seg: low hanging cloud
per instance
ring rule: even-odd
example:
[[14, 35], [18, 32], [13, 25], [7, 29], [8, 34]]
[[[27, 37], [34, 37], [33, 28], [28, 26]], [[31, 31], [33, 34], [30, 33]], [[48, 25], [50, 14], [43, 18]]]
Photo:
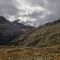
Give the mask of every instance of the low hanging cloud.
[[[0, 0], [0, 17], [1, 15], [5, 17], [11, 21], [15, 20], [16, 19], [22, 19], [20, 20], [28, 23], [28, 24], [33, 25], [39, 26], [40, 24], [44, 24], [48, 22], [53, 21], [57, 19], [60, 19], [60, 0]], [[32, 22], [30, 23], [26, 22], [28, 21]]]

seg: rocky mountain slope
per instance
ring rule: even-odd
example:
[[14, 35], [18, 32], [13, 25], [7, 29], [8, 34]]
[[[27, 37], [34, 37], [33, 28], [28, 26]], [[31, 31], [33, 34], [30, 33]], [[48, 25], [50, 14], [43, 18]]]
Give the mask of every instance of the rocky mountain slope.
[[40, 27], [29, 32], [24, 33], [26, 34], [21, 35], [15, 39], [13, 39], [9, 45], [12, 45], [10, 46], [0, 46], [0, 60], [60, 60], [60, 20], [56, 20], [58, 21], [48, 23], [43, 25], [44, 26], [40, 26]]
[[56, 45], [60, 45], [60, 20], [59, 20], [52, 22], [44, 24], [44, 25], [36, 29], [35, 29], [28, 33], [26, 33], [18, 37], [9, 44], [10, 45], [12, 45], [22, 47], [40, 47], [49, 46]]
[[18, 22], [18, 20], [16, 20], [12, 22], [9, 21], [2, 16], [0, 16], [0, 45], [5, 45], [11, 42], [12, 40], [13, 39], [14, 39], [18, 36], [26, 32], [31, 30], [32, 28], [32, 27], [24, 25], [24, 24]]

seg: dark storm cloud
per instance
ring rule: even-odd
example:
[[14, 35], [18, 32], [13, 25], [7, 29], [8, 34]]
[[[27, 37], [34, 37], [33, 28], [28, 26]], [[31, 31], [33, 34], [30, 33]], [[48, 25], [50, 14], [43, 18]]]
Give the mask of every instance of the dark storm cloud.
[[40, 6], [38, 5], [42, 6], [45, 6], [45, 1], [43, 0], [28, 0], [26, 1], [32, 5], [30, 6]]
[[[47, 9], [53, 12], [54, 13], [55, 13], [60, 14], [60, 4], [60, 0], [48, 0]], [[58, 13], [58, 12], [59, 12], [59, 13]]]
[[[35, 14], [34, 11], [32, 13], [28, 15], [31, 18], [31, 17], [36, 19], [36, 24], [38, 25], [38, 23], [43, 24], [48, 22], [54, 21], [54, 20], [60, 19], [60, 0], [28, 0], [30, 4], [31, 3], [31, 6], [34, 6], [34, 7], [39, 6], [45, 9], [46, 11], [43, 11], [42, 14], [40, 14], [41, 12], [38, 11], [38, 12], [37, 11], [35, 11]], [[45, 16], [43, 18], [39, 18], [45, 14]], [[38, 12], [39, 12], [39, 13]], [[38, 17], [38, 18], [37, 18]]]
[[26, 14], [28, 15], [21, 15], [24, 17], [34, 18], [32, 19], [37, 18], [38, 18], [45, 13], [42, 11], [34, 11], [31, 13]]
[[[39, 24], [43, 24], [48, 22], [53, 21], [60, 18], [60, 0], [0, 0], [0, 15], [2, 15], [6, 17], [6, 18], [10, 18], [8, 17], [13, 16], [15, 20], [16, 19], [20, 18], [24, 21], [27, 21], [29, 18], [31, 22], [32, 21], [34, 24], [35, 22], [38, 27]], [[34, 23], [32, 20], [35, 20]], [[27, 19], [26, 18], [27, 16]]]
[[[15, 4], [13, 0], [0, 0], [0, 17], [1, 15], [6, 17], [10, 16], [16, 16], [17, 15], [19, 11], [15, 5], [16, 3]], [[6, 16], [6, 15], [7, 15], [8, 16]]]

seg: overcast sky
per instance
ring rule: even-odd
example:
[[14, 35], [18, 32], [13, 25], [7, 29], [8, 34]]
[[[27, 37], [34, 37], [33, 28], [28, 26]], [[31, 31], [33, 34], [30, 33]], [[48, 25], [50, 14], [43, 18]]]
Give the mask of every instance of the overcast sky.
[[20, 20], [28, 23], [29, 20], [30, 21], [32, 22], [29, 22], [30, 26], [31, 25], [37, 24], [35, 25], [37, 26], [41, 24], [47, 23], [48, 22], [53, 21], [57, 19], [60, 19], [60, 0], [0, 0], [0, 16], [4, 16], [5, 17], [11, 21], [18, 19], [20, 19]]

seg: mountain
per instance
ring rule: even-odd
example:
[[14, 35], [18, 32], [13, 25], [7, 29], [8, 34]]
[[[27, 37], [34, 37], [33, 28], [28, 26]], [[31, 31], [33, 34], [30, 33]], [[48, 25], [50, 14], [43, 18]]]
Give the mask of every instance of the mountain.
[[13, 24], [22, 30], [26, 30], [27, 28], [28, 31], [32, 29], [32, 27], [30, 26], [24, 25], [23, 23], [19, 23], [20, 19], [13, 21]]
[[[47, 23], [43, 25], [38, 28], [36, 28], [30, 31], [28, 31], [25, 33], [19, 36], [18, 36], [7, 44], [7, 46], [3, 45], [5, 46], [0, 45], [0, 60], [60, 60], [60, 20], [58, 20], [53, 22]], [[1, 33], [4, 33], [5, 32], [5, 28], [7, 33], [7, 29], [6, 26], [10, 27], [9, 28], [8, 30], [9, 30], [9, 35], [7, 36], [9, 36], [11, 32], [12, 34], [11, 30], [12, 32], [13, 30], [15, 34], [13, 35], [14, 37], [16, 33], [15, 32], [16, 31], [17, 32], [15, 28], [15, 27], [19, 27], [19, 25], [20, 25], [20, 29], [22, 28], [20, 24], [16, 21], [12, 23], [10, 22], [11, 23], [7, 22], [10, 24], [6, 25], [4, 25], [5, 27], [2, 31], [4, 32], [0, 32]], [[0, 43], [4, 43], [2, 42], [5, 41], [7, 42], [8, 39], [6, 40], [4, 40]], [[19, 31], [22, 32], [20, 30]], [[25, 31], [24, 29], [23, 31]], [[0, 34], [2, 35], [4, 34]]]
[[9, 43], [18, 36], [24, 34], [26, 32], [31, 30], [33, 28], [31, 26], [27, 26], [21, 23], [20, 23], [16, 20], [12, 22], [9, 21], [2, 16], [0, 16], [0, 45], [5, 45]]
[[9, 21], [2, 16], [0, 16], [0, 24], [4, 23], [8, 23]]
[[60, 45], [60, 18], [59, 20], [52, 22], [47, 23], [43, 25], [38, 28], [31, 31], [20, 36], [13, 40], [9, 45], [12, 45], [22, 47], [42, 47], [47, 46]]

